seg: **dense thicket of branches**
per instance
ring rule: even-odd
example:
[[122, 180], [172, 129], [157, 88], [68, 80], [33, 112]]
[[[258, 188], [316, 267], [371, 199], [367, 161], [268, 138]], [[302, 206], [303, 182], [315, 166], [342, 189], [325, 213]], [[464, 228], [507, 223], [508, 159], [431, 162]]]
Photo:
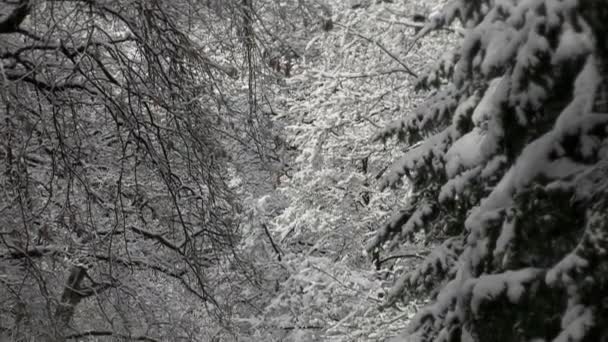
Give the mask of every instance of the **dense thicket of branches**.
[[480, 1], [453, 0], [420, 34], [458, 18], [467, 31], [461, 46], [420, 79], [420, 86], [436, 89], [426, 104], [387, 130], [383, 137], [397, 134], [412, 146], [386, 177], [386, 185], [396, 184], [403, 175], [415, 186], [410, 205], [380, 231], [371, 249], [393, 246], [420, 231], [440, 245], [415, 271], [402, 276], [390, 295], [389, 302], [430, 292], [434, 301], [412, 321], [406, 341], [604, 341], [608, 338], [607, 321], [608, 266], [607, 189], [608, 75], [606, 35], [608, 28], [608, 4], [604, 1], [584, 0]]
[[[0, 275], [0, 329], [14, 341], [24, 338], [49, 339], [76, 337], [87, 327], [90, 335], [116, 334], [126, 336], [180, 336], [190, 329], [176, 323], [170, 330], [159, 323], [179, 316], [171, 311], [171, 296], [156, 298], [150, 286], [164, 284], [164, 291], [186, 291], [185, 298], [198, 298], [216, 313], [221, 307], [212, 290], [229, 273], [217, 271], [234, 246], [233, 199], [225, 184], [226, 154], [219, 140], [221, 126], [218, 108], [224, 104], [216, 77], [237, 77], [237, 68], [207, 58], [208, 41], [216, 37], [205, 30], [223, 14], [208, 8], [209, 2], [173, 1], [38, 1], [22, 0], [18, 2], [3, 1], [0, 22]], [[87, 297], [95, 300], [79, 306]]]
[[[413, 271], [403, 275], [388, 295], [386, 306], [429, 295], [433, 302], [411, 322], [407, 341], [608, 341], [608, 261], [608, 132], [608, 5], [602, 0], [452, 0], [425, 25], [405, 19], [392, 2], [357, 1], [335, 6], [337, 15], [323, 1], [221, 0], [74, 0], [0, 0], [0, 339], [56, 341], [101, 338], [149, 341], [219, 339], [227, 334], [300, 339], [370, 337], [405, 315], [375, 320], [371, 305], [357, 318], [360, 301], [380, 302], [371, 294], [386, 278], [358, 269], [364, 262], [354, 255], [371, 222], [383, 214], [392, 195], [373, 192], [372, 185], [399, 186], [404, 176], [414, 188], [406, 206], [383, 227], [369, 246], [377, 267], [392, 265], [397, 273], [406, 264], [395, 261], [422, 254], [408, 253], [402, 241], [422, 236], [438, 247]], [[409, 145], [391, 169], [381, 168], [392, 152], [359, 136], [384, 123], [387, 116], [411, 107], [414, 96], [399, 96], [409, 77], [416, 77], [420, 56], [404, 61], [428, 33], [458, 20], [464, 28], [460, 47], [447, 53], [419, 79], [418, 86], [431, 94], [426, 102], [380, 134], [380, 140], [396, 136]], [[362, 321], [369, 327], [347, 333]], [[336, 53], [322, 53], [327, 47], [340, 47]], [[370, 17], [383, 25], [367, 27]], [[395, 37], [374, 37], [392, 31]], [[241, 327], [228, 326], [232, 317]]]

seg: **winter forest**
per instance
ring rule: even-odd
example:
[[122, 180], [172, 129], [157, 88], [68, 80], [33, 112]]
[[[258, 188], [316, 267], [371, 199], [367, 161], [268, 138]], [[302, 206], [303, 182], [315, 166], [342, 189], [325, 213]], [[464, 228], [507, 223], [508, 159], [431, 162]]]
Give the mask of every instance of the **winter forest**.
[[0, 0], [0, 342], [119, 341], [276, 342], [352, 341], [429, 342], [608, 342], [608, 2], [604, 0]]

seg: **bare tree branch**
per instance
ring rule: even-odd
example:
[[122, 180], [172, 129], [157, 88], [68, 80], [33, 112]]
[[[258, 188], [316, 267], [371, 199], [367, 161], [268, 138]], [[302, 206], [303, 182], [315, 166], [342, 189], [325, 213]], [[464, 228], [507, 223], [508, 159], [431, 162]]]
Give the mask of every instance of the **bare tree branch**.
[[86, 337], [101, 336], [110, 336], [127, 340], [134, 341], [160, 342], [161, 341], [148, 336], [142, 336], [144, 335], [137, 336], [122, 334], [113, 331], [93, 330], [86, 331], [77, 333], [65, 336], [67, 337], [64, 338], [70, 340], [74, 339], [78, 339]]
[[426, 259], [423, 256], [419, 254], [400, 254], [398, 255], [393, 255], [379, 260], [378, 263], [380, 265], [388, 261], [396, 259], [416, 258], [422, 260]]
[[377, 46], [392, 59], [404, 68], [404, 71], [412, 77], [417, 78], [417, 74], [410, 69], [407, 64], [406, 64], [399, 58], [395, 54], [390, 51], [381, 43], [377, 40], [373, 39], [362, 34], [347, 26], [340, 23], [336, 23], [336, 25], [344, 28], [353, 34], [367, 41], [376, 45]]
[[132, 226], [129, 228], [135, 232], [142, 235], [147, 238], [153, 239], [172, 250], [181, 254], [180, 248], [168, 240], [166, 239], [160, 234], [153, 233], [149, 231]]

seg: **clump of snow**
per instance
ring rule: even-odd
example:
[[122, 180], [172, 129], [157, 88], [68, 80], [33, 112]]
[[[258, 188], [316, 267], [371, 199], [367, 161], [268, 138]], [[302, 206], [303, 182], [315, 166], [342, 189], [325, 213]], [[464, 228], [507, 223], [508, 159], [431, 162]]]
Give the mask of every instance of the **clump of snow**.
[[574, 98], [558, 118], [554, 127], [554, 131], [559, 135], [572, 135], [586, 132], [596, 125], [607, 122], [606, 115], [591, 114], [597, 89], [601, 82], [600, 72], [598, 68], [598, 62], [593, 57], [589, 57], [586, 61], [585, 65], [575, 81]]
[[422, 309], [414, 318], [411, 323], [409, 330], [412, 332], [416, 331], [422, 325], [424, 325], [425, 321], [430, 320], [437, 326], [440, 326], [446, 316], [446, 314], [456, 306], [460, 291], [460, 277], [457, 275], [454, 279], [447, 283], [436, 299], [433, 304]]
[[538, 279], [544, 272], [538, 268], [525, 268], [517, 271], [508, 271], [504, 273], [487, 275], [483, 275], [478, 278], [471, 279], [466, 282], [464, 286], [465, 291], [469, 293], [470, 298], [470, 308], [475, 316], [479, 316], [481, 306], [484, 302], [495, 300], [500, 296], [505, 295], [511, 303], [515, 304], [519, 302], [522, 296], [525, 292], [525, 286]]
[[512, 57], [516, 53], [518, 45], [520, 44], [521, 38], [517, 36], [518, 31], [509, 26], [494, 22], [493, 24], [489, 24], [485, 30], [489, 31], [483, 37], [489, 42], [484, 42], [486, 53], [485, 57], [481, 65], [481, 71], [486, 75], [491, 75], [495, 69], [499, 69], [507, 63]]
[[413, 170], [434, 155], [442, 155], [442, 149], [448, 142], [450, 138], [450, 129], [447, 129], [439, 133], [426, 139], [421, 145], [411, 149], [407, 152], [396, 162], [392, 166], [385, 176], [384, 175], [383, 187], [389, 186], [396, 183], [406, 174], [406, 170]]
[[451, 179], [442, 186], [439, 194], [438, 199], [440, 203], [464, 193], [468, 189], [469, 189], [480, 174], [481, 166], [479, 166], [472, 169], [465, 171]]
[[502, 228], [499, 236], [496, 242], [496, 246], [493, 252], [495, 257], [503, 256], [502, 265], [504, 266], [508, 261], [508, 254], [505, 255], [510, 245], [516, 234], [515, 229], [515, 223], [513, 217], [507, 217], [503, 222]]
[[402, 236], [406, 237], [411, 235], [411, 234], [416, 232], [419, 228], [423, 227], [426, 218], [434, 213], [433, 207], [430, 203], [427, 202], [420, 204], [402, 228]]
[[420, 292], [424, 292], [426, 287], [431, 283], [433, 278], [446, 274], [455, 273], [455, 267], [458, 260], [459, 254], [462, 249], [462, 238], [450, 238], [434, 249], [414, 271], [405, 274], [400, 277], [390, 294], [394, 298], [401, 296], [406, 288], [414, 289]]
[[558, 47], [553, 55], [552, 60], [552, 64], [558, 64], [568, 60], [572, 60], [588, 54], [592, 50], [593, 44], [587, 31], [583, 31], [577, 32], [569, 23], [565, 23], [563, 26], [561, 35], [560, 35]]
[[[499, 104], [504, 92], [504, 85], [503, 78], [494, 78], [490, 83], [482, 98], [477, 105], [472, 113], [471, 118], [475, 126], [472, 130], [457, 140], [453, 144], [445, 155], [446, 163], [446, 173], [451, 179], [459, 172], [475, 168], [483, 164], [495, 154], [498, 149], [498, 143], [501, 139], [504, 133], [500, 123], [499, 116], [500, 112]], [[493, 172], [498, 170], [497, 165], [493, 164], [494, 167], [486, 170], [486, 177], [490, 177]], [[474, 96], [464, 102], [466, 108], [470, 105], [469, 101], [477, 100]]]
[[483, 160], [483, 156], [480, 151], [484, 137], [482, 130], [476, 127], [474, 129], [456, 141], [450, 148], [445, 155], [446, 163], [446, 173], [450, 178], [455, 176], [460, 171], [463, 169], [469, 169], [479, 164]]
[[572, 252], [565, 257], [557, 264], [547, 272], [546, 277], [546, 283], [550, 285], [555, 285], [558, 281], [564, 284], [569, 285], [574, 281], [570, 274], [574, 272], [580, 272], [580, 270], [588, 266], [588, 261], [580, 256], [576, 252]]
[[[488, 197], [482, 203], [482, 211], [508, 207], [512, 200], [511, 194], [524, 188], [536, 177], [541, 174], [554, 179], [566, 178], [581, 171], [583, 166], [571, 160], [563, 158], [554, 161], [549, 158], [552, 152], [560, 149], [560, 142], [564, 136], [577, 132], [586, 131], [599, 124], [608, 122], [608, 117], [599, 115], [585, 114], [585, 110], [590, 110], [593, 100], [593, 94], [598, 82], [594, 72], [596, 64], [590, 59], [577, 79], [575, 90], [575, 97], [572, 102], [560, 115], [553, 130], [527, 145], [515, 164], [507, 173]], [[476, 218], [472, 214], [468, 220], [467, 226], [472, 226]]]
[[452, 126], [456, 127], [460, 121], [467, 118], [471, 116], [475, 109], [479, 107], [480, 100], [479, 96], [476, 91], [475, 94], [469, 97], [458, 105], [454, 113], [452, 120]]
[[497, 90], [503, 79], [501, 76], [490, 81], [489, 85], [483, 97], [479, 103], [475, 108], [472, 115], [472, 120], [476, 126], [481, 126], [485, 122], [493, 118], [497, 109], [496, 106], [496, 101], [495, 97]]
[[480, 174], [481, 178], [487, 178], [485, 179], [492, 177], [507, 161], [506, 156], [502, 155], [498, 155], [489, 160]]
[[561, 325], [563, 330], [552, 342], [576, 342], [584, 340], [588, 331], [594, 324], [594, 316], [591, 309], [582, 305], [575, 305], [568, 310], [562, 319]]

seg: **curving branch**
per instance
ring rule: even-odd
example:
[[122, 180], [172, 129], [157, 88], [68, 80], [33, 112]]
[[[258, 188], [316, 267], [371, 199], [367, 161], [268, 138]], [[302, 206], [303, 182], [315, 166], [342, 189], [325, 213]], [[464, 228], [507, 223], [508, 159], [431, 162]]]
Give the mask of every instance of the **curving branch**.
[[41, 90], [53, 93], [56, 92], [62, 92], [72, 90], [81, 90], [86, 92], [92, 95], [98, 95], [95, 91], [88, 88], [85, 85], [76, 83], [71, 83], [49, 84], [24, 74], [15, 74], [7, 73], [6, 75], [8, 80], [15, 81], [22, 81], [30, 84]]
[[271, 243], [273, 249], [277, 255], [278, 262], [279, 260], [280, 262], [282, 258], [281, 253], [282, 255], [281, 251], [274, 241], [269, 231], [267, 226], [264, 224], [262, 224], [262, 226], [264, 230], [266, 235]]
[[148, 231], [147, 230], [131, 226], [131, 230], [139, 234], [140, 234], [146, 238], [155, 240], [159, 242], [159, 243], [176, 252], [180, 254], [180, 255], [184, 255], [183, 254], [180, 250], [180, 248], [162, 236], [162, 234], [159, 234]]
[[63, 254], [65, 253], [64, 249], [57, 246], [50, 245], [48, 246], [37, 246], [26, 249], [23, 249], [13, 246], [9, 250], [2, 254], [0, 254], [0, 259], [11, 260], [21, 259], [26, 258], [36, 258], [45, 256], [50, 255], [59, 254]]
[[148, 336], [134, 336], [130, 335], [122, 334], [112, 331], [90, 330], [86, 331], [77, 333], [66, 336], [65, 339], [70, 340], [74, 339], [78, 339], [86, 337], [101, 336], [110, 336], [131, 341], [141, 341], [156, 342], [161, 341]]
[[[393, 255], [379, 260], [378, 263], [380, 265], [388, 261], [395, 259], [399, 259], [416, 258], [422, 260], [426, 259], [423, 256], [419, 254], [400, 254], [398, 255]], [[420, 253], [423, 254], [429, 254], [427, 253]]]
[[387, 55], [396, 62], [403, 67], [403, 72], [404, 72], [415, 78], [419, 77], [415, 72], [410, 69], [408, 65], [404, 62], [392, 52], [387, 49], [384, 45], [377, 40], [366, 36], [356, 31], [350, 27], [346, 25], [340, 23], [336, 23], [336, 25], [345, 29], [350, 33], [369, 42], [375, 44], [379, 48]]
[[[101, 261], [113, 263], [121, 265], [125, 267], [138, 267], [157, 271], [176, 279], [180, 280], [188, 272], [185, 270], [174, 271], [166, 267], [156, 264], [150, 263], [140, 259], [135, 258], [125, 259], [117, 256], [102, 254], [93, 254], [87, 256]], [[56, 246], [37, 246], [26, 249], [22, 249], [14, 247], [10, 250], [0, 255], [0, 259], [13, 260], [28, 258], [39, 258], [54, 255], [61, 255], [68, 256], [71, 254], [63, 248]]]

